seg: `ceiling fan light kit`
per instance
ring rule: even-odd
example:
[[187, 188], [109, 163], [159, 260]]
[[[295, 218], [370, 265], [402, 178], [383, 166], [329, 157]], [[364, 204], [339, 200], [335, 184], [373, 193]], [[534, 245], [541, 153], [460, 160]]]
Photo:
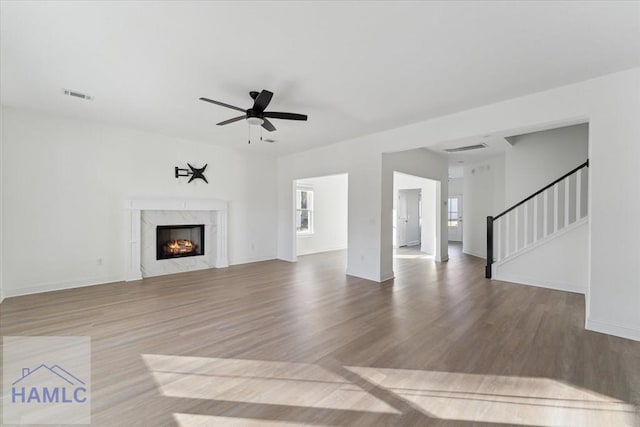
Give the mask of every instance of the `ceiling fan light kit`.
[[253, 91], [249, 93], [250, 97], [255, 101], [251, 108], [245, 110], [235, 106], [207, 98], [201, 96], [200, 100], [242, 112], [245, 114], [217, 123], [217, 125], [222, 126], [239, 121], [244, 119], [249, 125], [260, 126], [270, 132], [275, 131], [276, 127], [271, 122], [268, 118], [276, 119], [306, 121], [308, 115], [293, 113], [264, 111], [273, 98], [273, 93], [267, 90], [262, 90], [261, 92]]
[[249, 124], [250, 125], [259, 126], [263, 125], [264, 121], [264, 119], [257, 117], [247, 117], [247, 119], [246, 119]]

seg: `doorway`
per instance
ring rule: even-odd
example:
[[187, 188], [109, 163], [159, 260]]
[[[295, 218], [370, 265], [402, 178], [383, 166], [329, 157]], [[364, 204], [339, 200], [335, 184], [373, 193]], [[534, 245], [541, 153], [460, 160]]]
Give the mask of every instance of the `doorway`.
[[393, 171], [393, 210], [392, 237], [393, 247], [396, 251], [401, 247], [405, 253], [407, 249], [415, 253], [413, 258], [423, 257], [428, 254], [432, 259], [438, 256], [439, 238], [438, 226], [440, 219], [440, 214], [438, 210], [440, 204], [439, 200], [440, 194], [438, 181]]
[[397, 218], [397, 234], [396, 238], [398, 247], [411, 246], [415, 246], [421, 244], [421, 189], [402, 189], [398, 191]]
[[463, 227], [462, 216], [462, 196], [458, 195], [451, 195], [448, 199], [447, 208], [448, 214], [447, 218], [448, 232], [448, 241], [461, 242], [462, 240]]
[[325, 252], [345, 250], [348, 244], [348, 174], [342, 174], [324, 176], [294, 180], [294, 200], [295, 252], [296, 256], [301, 256]]

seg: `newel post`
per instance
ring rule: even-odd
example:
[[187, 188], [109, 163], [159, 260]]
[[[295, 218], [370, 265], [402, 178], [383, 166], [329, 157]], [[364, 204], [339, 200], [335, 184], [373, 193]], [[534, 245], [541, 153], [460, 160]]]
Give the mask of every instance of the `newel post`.
[[486, 255], [487, 263], [485, 269], [485, 277], [489, 279], [492, 277], [493, 251], [493, 228], [494, 218], [491, 216], [487, 216], [487, 251]]

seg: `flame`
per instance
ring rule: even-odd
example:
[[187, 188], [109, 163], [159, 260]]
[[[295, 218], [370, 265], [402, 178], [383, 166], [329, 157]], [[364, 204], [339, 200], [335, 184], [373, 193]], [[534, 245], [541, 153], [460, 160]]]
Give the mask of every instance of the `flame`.
[[165, 251], [169, 254], [175, 255], [176, 254], [183, 254], [192, 252], [195, 250], [195, 246], [192, 241], [188, 240], [180, 239], [165, 243]]

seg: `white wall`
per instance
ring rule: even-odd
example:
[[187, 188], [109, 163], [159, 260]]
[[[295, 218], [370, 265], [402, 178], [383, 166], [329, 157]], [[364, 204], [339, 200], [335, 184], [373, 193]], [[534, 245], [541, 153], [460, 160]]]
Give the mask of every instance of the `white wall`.
[[3, 115], [0, 113], [0, 304], [4, 299], [4, 263], [3, 248], [4, 224], [3, 220], [4, 216], [3, 214], [4, 208], [4, 185], [3, 180], [4, 172], [4, 138], [2, 138], [3, 120]]
[[297, 255], [303, 255], [347, 248], [348, 218], [348, 175], [341, 174], [329, 176], [299, 180], [297, 184], [313, 190], [314, 203], [313, 222], [314, 233], [309, 235], [297, 235]]
[[[394, 223], [392, 239], [396, 238], [397, 231], [396, 227], [397, 217], [395, 214], [397, 211], [398, 191], [405, 189], [417, 189], [421, 190], [422, 225], [420, 234], [421, 242], [421, 251], [435, 256], [437, 241], [437, 209], [440, 204], [437, 198], [437, 182], [433, 180], [409, 175], [402, 173], [394, 172], [393, 177], [393, 201]], [[393, 239], [393, 246], [397, 248], [397, 242]]]
[[[590, 163], [589, 172], [590, 256], [591, 261], [589, 287], [587, 294], [587, 328], [640, 340], [640, 220], [640, 143], [640, 68], [594, 81], [590, 88], [589, 155]], [[620, 220], [620, 211], [624, 212], [625, 220]]]
[[486, 257], [486, 217], [498, 214], [504, 208], [504, 190], [505, 186], [504, 175], [504, 156], [499, 156], [494, 158], [471, 164], [466, 165], [464, 169], [463, 196], [463, 252], [472, 255], [480, 257]]
[[522, 200], [586, 161], [588, 156], [588, 123], [576, 125], [521, 135], [510, 138], [513, 144], [507, 148], [505, 155], [505, 186], [506, 208]]
[[464, 178], [451, 178], [453, 179], [449, 179], [448, 190], [449, 197], [450, 196], [459, 195], [463, 195], [464, 191]]
[[[349, 193], [356, 196], [349, 198], [349, 243], [348, 260], [351, 274], [379, 281], [385, 273], [381, 263], [383, 240], [391, 234], [382, 229], [383, 217], [393, 207], [382, 203], [384, 187], [380, 166], [382, 153], [432, 146], [445, 141], [476, 137], [492, 133], [519, 134], [589, 121], [590, 195], [590, 287], [587, 293], [588, 327], [640, 340], [640, 238], [640, 221], [619, 221], [619, 208], [625, 210], [630, 218], [640, 217], [639, 169], [640, 165], [640, 122], [640, 68], [625, 71], [401, 127], [282, 157], [278, 161], [278, 255], [284, 259], [295, 260], [291, 207], [293, 179], [349, 171]], [[612, 192], [611, 182], [616, 182], [617, 190]], [[388, 193], [393, 193], [390, 183]]]
[[[251, 155], [218, 147], [206, 142], [193, 141], [81, 121], [3, 108], [2, 112], [3, 176], [3, 274], [5, 295], [9, 296], [45, 290], [122, 280], [124, 275], [124, 200], [131, 198], [215, 198], [229, 200], [229, 263], [239, 263], [276, 257], [276, 169], [276, 157]], [[206, 174], [210, 185], [198, 180], [188, 185], [186, 179], [174, 179], [174, 166], [186, 167], [187, 161], [197, 166], [208, 163]]]

